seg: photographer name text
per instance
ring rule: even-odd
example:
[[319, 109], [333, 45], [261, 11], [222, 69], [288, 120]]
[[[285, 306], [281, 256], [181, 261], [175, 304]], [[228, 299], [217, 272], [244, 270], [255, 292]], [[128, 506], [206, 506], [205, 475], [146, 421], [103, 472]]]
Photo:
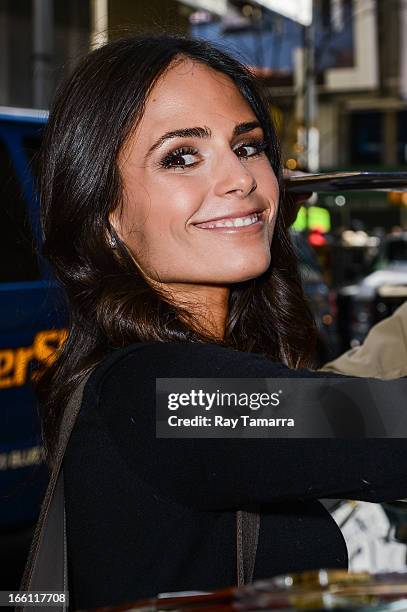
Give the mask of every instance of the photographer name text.
[[230, 418], [217, 415], [213, 417], [209, 417], [200, 415], [189, 418], [178, 417], [172, 414], [168, 419], [168, 425], [172, 427], [223, 427], [233, 429], [239, 427], [295, 427], [295, 422], [293, 418], [257, 418], [246, 415], [241, 415], [235, 418]]

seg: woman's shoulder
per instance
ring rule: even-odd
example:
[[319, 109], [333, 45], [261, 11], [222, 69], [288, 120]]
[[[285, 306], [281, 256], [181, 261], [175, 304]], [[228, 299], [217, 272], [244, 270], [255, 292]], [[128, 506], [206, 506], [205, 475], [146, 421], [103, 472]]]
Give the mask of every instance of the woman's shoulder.
[[108, 387], [131, 388], [134, 383], [153, 381], [157, 378], [217, 378], [282, 377], [306, 377], [316, 375], [308, 370], [292, 370], [283, 364], [274, 362], [262, 354], [246, 352], [222, 346], [214, 343], [149, 341], [136, 343], [114, 351], [102, 360], [95, 368], [89, 380], [89, 385], [93, 390]]

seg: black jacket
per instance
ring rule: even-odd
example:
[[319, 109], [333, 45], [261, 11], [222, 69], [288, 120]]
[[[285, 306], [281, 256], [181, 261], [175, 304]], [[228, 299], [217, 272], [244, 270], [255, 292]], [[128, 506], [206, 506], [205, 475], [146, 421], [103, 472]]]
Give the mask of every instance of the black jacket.
[[291, 370], [260, 355], [240, 352], [210, 344], [149, 342], [136, 344], [114, 352], [99, 365], [86, 384], [81, 410], [64, 458], [70, 598], [76, 609], [126, 602], [168, 591], [215, 589], [236, 583], [236, 510], [260, 505], [261, 521], [254, 579], [264, 578], [281, 573], [321, 567], [347, 567], [347, 551], [340, 530], [317, 498], [348, 498], [379, 502], [407, 496], [407, 444], [406, 440], [252, 439], [155, 439], [155, 377], [231, 377], [303, 377], [317, 375], [305, 370]]

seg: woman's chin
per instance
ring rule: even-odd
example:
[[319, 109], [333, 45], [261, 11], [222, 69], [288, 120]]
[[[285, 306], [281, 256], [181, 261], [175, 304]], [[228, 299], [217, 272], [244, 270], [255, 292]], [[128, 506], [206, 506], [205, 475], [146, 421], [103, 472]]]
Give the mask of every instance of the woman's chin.
[[219, 258], [204, 262], [197, 260], [193, 267], [186, 267], [184, 271], [178, 270], [174, 271], [170, 270], [160, 271], [160, 281], [166, 284], [176, 284], [217, 285], [226, 285], [239, 283], [259, 277], [269, 269], [271, 261], [270, 252], [262, 253], [255, 257], [251, 254], [251, 258], [238, 257], [234, 259], [229, 257], [229, 261], [223, 261]]
[[267, 271], [270, 265], [270, 261], [266, 261], [262, 266], [257, 263], [257, 265], [241, 267], [240, 269], [226, 271], [223, 273], [219, 268], [216, 277], [216, 283], [228, 284], [232, 284], [239, 283], [253, 279], [259, 277]]

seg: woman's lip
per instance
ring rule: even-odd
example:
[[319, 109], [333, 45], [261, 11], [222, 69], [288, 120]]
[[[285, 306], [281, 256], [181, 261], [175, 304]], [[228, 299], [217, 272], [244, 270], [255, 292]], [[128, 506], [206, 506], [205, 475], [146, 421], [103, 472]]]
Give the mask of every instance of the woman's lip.
[[248, 233], [252, 231], [259, 231], [264, 227], [265, 223], [266, 212], [265, 210], [258, 214], [259, 218], [256, 222], [249, 225], [239, 226], [226, 226], [220, 227], [206, 228], [195, 226], [197, 230], [202, 230], [211, 232], [231, 234], [235, 234]]
[[237, 213], [233, 215], [226, 217], [220, 217], [212, 219], [203, 222], [197, 223], [192, 224], [198, 226], [204, 223], [215, 223], [221, 221], [232, 220], [238, 218], [251, 216], [255, 214], [259, 216], [263, 215], [265, 211], [265, 209], [261, 209], [259, 210], [253, 210], [252, 212], [246, 213]]

